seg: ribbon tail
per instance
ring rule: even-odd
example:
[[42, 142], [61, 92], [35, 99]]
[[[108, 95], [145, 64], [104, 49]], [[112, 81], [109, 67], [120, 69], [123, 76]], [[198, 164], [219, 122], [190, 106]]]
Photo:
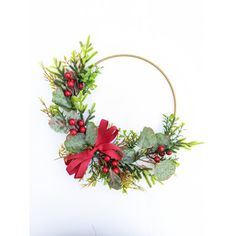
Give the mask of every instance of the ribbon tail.
[[93, 156], [94, 152], [87, 150], [86, 150], [82, 152], [77, 154], [70, 155], [67, 157], [66, 157], [69, 162], [66, 169], [69, 175], [75, 174], [74, 178], [82, 178], [86, 172], [86, 171], [91, 160]]
[[78, 170], [75, 175], [74, 178], [83, 178], [83, 177], [85, 174], [89, 164], [91, 160], [92, 159], [88, 159], [82, 162], [81, 163], [78, 169]]

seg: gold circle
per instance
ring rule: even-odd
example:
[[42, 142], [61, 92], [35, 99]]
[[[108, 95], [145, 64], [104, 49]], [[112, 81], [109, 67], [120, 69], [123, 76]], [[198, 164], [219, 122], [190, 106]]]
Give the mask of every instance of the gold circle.
[[97, 65], [103, 62], [104, 61], [114, 58], [121, 57], [130, 57], [139, 59], [144, 61], [155, 67], [164, 77], [166, 80], [171, 90], [174, 104], [174, 110], [173, 114], [176, 115], [176, 98], [174, 89], [169, 79], [162, 69], [158, 66], [152, 62], [147, 59], [144, 58], [140, 56], [129, 54], [115, 54], [117, 55], [113, 55], [105, 57], [96, 62], [95, 65]]

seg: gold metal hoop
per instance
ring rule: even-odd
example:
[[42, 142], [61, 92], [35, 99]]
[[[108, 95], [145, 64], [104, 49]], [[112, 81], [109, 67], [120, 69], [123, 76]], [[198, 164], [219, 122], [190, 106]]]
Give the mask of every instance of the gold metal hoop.
[[95, 65], [97, 65], [105, 61], [113, 58], [122, 57], [127, 57], [136, 58], [146, 62], [154, 67], [163, 75], [169, 86], [171, 90], [174, 104], [174, 110], [173, 114], [176, 115], [176, 98], [174, 89], [169, 79], [162, 69], [158, 66], [152, 62], [147, 59], [144, 58], [140, 56], [129, 54], [115, 54], [117, 55], [113, 55], [105, 57], [96, 62]]

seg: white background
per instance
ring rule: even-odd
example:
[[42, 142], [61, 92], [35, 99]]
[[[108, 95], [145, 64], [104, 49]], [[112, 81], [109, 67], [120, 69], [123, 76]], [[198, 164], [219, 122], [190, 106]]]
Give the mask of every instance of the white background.
[[[2, 58], [3, 62], [7, 62], [2, 73], [2, 84], [10, 77], [14, 86], [10, 89], [9, 84], [2, 87], [1, 100], [3, 114], [1, 124], [5, 129], [2, 159], [1, 184], [4, 188], [1, 197], [1, 230], [4, 235], [28, 235], [27, 221], [29, 197], [28, 192], [28, 169], [31, 162], [30, 195], [30, 236], [68, 235], [72, 236], [101, 235], [147, 236], [228, 235], [236, 235], [234, 224], [235, 218], [235, 155], [234, 146], [235, 130], [235, 51], [235, 8], [231, 1], [215, 1], [211, 5], [210, 1], [156, 1], [152, 0], [140, 1], [54, 1], [31, 1], [29, 20], [27, 16], [27, 7], [14, 3], [14, 9], [25, 9], [26, 13], [20, 11], [19, 17], [12, 12], [13, 2], [8, 7], [9, 26], [3, 25], [6, 32], [2, 38], [7, 40], [2, 44], [5, 54]], [[180, 152], [180, 165], [176, 175], [163, 186], [158, 185], [144, 192], [131, 191], [126, 195], [111, 191], [100, 185], [90, 189], [82, 189], [74, 179], [68, 176], [62, 161], [55, 161], [58, 146], [63, 142], [64, 136], [55, 133], [48, 128], [46, 117], [40, 112], [39, 95], [49, 102], [51, 94], [47, 84], [44, 80], [38, 64], [42, 61], [48, 64], [53, 56], [60, 57], [78, 47], [78, 42], [85, 39], [89, 33], [95, 47], [99, 52], [98, 58], [116, 53], [131, 53], [141, 55], [157, 63], [170, 77], [177, 94], [177, 113], [186, 124], [186, 135], [191, 139], [203, 140], [205, 144], [195, 148], [190, 152]], [[124, 59], [104, 63], [103, 73], [98, 80], [99, 87], [92, 97], [97, 103], [97, 121], [101, 118], [107, 118], [120, 127], [125, 128], [129, 127], [138, 131], [146, 124], [158, 130], [162, 113], [172, 111], [171, 97], [168, 88], [160, 74], [148, 66], [137, 61]], [[28, 60], [28, 34], [16, 26], [17, 20], [22, 25], [30, 24], [30, 55]], [[30, 107], [30, 126], [27, 111]], [[7, 51], [4, 43], [9, 43], [10, 47]], [[28, 142], [28, 131], [30, 131], [30, 142]], [[1, 21], [6, 23], [6, 17]]]

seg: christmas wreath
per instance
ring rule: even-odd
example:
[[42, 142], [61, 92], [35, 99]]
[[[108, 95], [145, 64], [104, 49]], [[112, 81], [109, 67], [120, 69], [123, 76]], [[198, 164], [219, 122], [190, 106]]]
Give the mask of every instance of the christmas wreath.
[[[181, 148], [189, 149], [193, 146], [199, 143], [195, 141], [187, 142], [182, 133], [184, 124], [178, 122], [178, 118], [173, 114], [163, 116], [163, 131], [158, 133], [149, 127], [144, 127], [140, 133], [119, 129], [115, 126], [109, 124], [107, 120], [101, 119], [100, 124], [96, 124], [92, 121], [95, 116], [95, 102], [90, 106], [86, 103], [86, 99], [96, 87], [96, 77], [100, 74], [101, 68], [99, 64], [102, 60], [96, 63], [91, 63], [91, 59], [98, 53], [93, 49], [89, 36], [85, 44], [80, 41], [80, 52], [73, 51], [70, 58], [64, 57], [64, 60], [53, 59], [53, 65], [49, 67], [41, 66], [44, 72], [44, 76], [49, 82], [52, 91], [52, 104], [48, 107], [44, 101], [40, 99], [43, 105], [42, 111], [48, 115], [49, 119], [49, 125], [54, 131], [66, 134], [66, 139], [59, 149], [59, 158], [63, 158], [67, 172], [75, 178], [83, 181], [83, 186], [95, 186], [98, 181], [102, 181], [106, 185], [116, 190], [120, 189], [125, 193], [129, 188], [140, 189], [144, 189], [137, 184], [140, 180], [144, 179], [150, 187], [157, 182], [162, 182], [170, 178], [175, 172], [178, 165], [177, 151]], [[137, 56], [132, 56], [144, 60], [157, 67], [157, 66], [147, 60]], [[173, 92], [173, 88], [164, 73], [158, 68], [166, 78]]]

